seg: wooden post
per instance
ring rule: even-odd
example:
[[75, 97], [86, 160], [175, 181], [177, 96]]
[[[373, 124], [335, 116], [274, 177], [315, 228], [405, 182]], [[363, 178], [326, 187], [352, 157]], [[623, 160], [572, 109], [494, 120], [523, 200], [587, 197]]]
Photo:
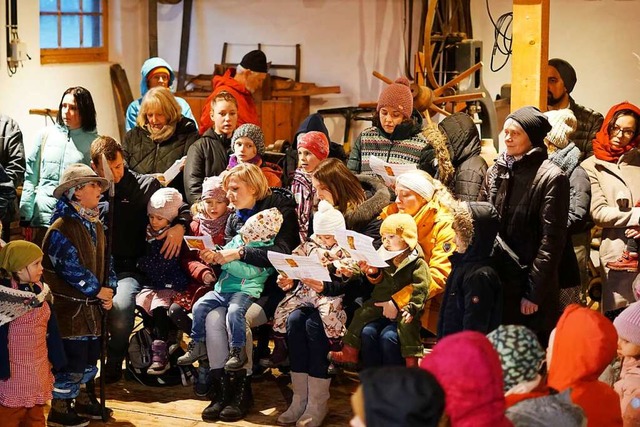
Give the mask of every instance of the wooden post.
[[181, 37], [179, 63], [179, 69], [177, 86], [177, 90], [181, 91], [185, 89], [188, 55], [190, 40], [191, 19], [193, 3], [193, 0], [183, 0], [183, 13]]
[[157, 0], [149, 0], [148, 15], [149, 46], [149, 57], [158, 57], [158, 41], [157, 18]]
[[511, 98], [511, 112], [526, 105], [533, 105], [545, 111], [547, 103], [547, 73], [549, 26], [549, 8], [550, 0], [513, 0], [513, 38], [512, 53], [513, 51]]

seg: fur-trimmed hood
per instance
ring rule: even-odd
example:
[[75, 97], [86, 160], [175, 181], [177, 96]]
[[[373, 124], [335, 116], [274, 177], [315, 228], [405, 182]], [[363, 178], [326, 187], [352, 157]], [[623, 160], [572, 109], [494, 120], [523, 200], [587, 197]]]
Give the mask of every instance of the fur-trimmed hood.
[[366, 200], [356, 208], [348, 210], [344, 215], [347, 229], [354, 230], [360, 229], [378, 217], [384, 207], [386, 207], [391, 201], [391, 195], [388, 188], [377, 177], [373, 177], [362, 175], [357, 176], [365, 192]]

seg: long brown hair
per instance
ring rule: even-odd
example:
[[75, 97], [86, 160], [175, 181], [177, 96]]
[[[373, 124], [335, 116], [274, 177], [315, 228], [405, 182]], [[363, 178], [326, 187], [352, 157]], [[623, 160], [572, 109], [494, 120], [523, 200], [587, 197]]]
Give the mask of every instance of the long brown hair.
[[356, 207], [365, 201], [366, 197], [361, 184], [357, 177], [345, 166], [343, 162], [335, 158], [328, 158], [320, 162], [313, 173], [313, 177], [323, 185], [331, 194], [337, 209], [344, 214], [349, 207]]

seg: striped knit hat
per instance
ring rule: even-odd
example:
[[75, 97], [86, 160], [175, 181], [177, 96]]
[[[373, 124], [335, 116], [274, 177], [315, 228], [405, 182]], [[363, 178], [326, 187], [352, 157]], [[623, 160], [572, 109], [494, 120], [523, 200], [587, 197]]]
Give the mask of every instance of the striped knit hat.
[[388, 85], [380, 94], [377, 105], [377, 111], [384, 107], [391, 107], [395, 108], [402, 113], [405, 118], [410, 118], [413, 110], [413, 97], [408, 79], [404, 77], [400, 77], [393, 83]]

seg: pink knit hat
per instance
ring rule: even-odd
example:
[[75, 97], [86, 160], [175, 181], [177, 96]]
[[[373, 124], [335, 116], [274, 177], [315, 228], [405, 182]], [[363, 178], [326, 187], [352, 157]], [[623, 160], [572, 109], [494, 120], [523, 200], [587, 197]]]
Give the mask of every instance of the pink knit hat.
[[387, 86], [380, 94], [377, 105], [377, 111], [384, 107], [392, 107], [398, 109], [406, 119], [411, 116], [413, 108], [413, 97], [411, 92], [409, 80], [404, 77], [400, 77], [393, 83]]
[[156, 191], [151, 197], [148, 203], [147, 210], [148, 214], [153, 214], [169, 220], [171, 222], [178, 216], [179, 210], [183, 203], [183, 198], [179, 191], [173, 188], [168, 187], [166, 188], [162, 188]]
[[640, 302], [636, 302], [631, 304], [619, 315], [614, 319], [614, 325], [619, 336], [620, 337], [636, 345], [640, 345]]
[[201, 199], [204, 200], [213, 199], [219, 202], [224, 202], [228, 204], [229, 202], [226, 196], [226, 193], [222, 186], [222, 181], [219, 177], [215, 176], [213, 177], [208, 177], [204, 178], [202, 185], [202, 194]]
[[298, 148], [305, 148], [316, 156], [319, 160], [323, 160], [327, 158], [329, 153], [329, 142], [325, 134], [321, 132], [317, 131], [310, 131], [299, 136], [297, 143]]

